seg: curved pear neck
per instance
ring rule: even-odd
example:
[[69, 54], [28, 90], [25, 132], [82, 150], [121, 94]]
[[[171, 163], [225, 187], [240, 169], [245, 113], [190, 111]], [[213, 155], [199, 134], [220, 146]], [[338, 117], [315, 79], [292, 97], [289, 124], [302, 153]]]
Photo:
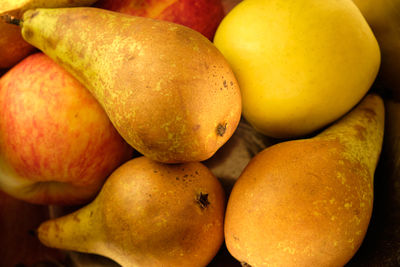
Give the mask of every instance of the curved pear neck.
[[38, 227], [38, 236], [41, 242], [47, 246], [60, 249], [77, 251], [85, 253], [101, 253], [105, 250], [106, 245], [104, 241], [104, 235], [102, 230], [101, 217], [100, 211], [96, 202], [98, 202], [95, 199], [93, 202], [82, 208], [70, 214], [44, 222]]
[[353, 110], [331, 126], [315, 137], [315, 139], [332, 140], [336, 140], [343, 145], [345, 149], [343, 156], [350, 159], [359, 161], [362, 164], [367, 166], [370, 171], [370, 174], [373, 175], [378, 161], [382, 146], [384, 126], [384, 107], [382, 99], [378, 95], [370, 94], [365, 97]]

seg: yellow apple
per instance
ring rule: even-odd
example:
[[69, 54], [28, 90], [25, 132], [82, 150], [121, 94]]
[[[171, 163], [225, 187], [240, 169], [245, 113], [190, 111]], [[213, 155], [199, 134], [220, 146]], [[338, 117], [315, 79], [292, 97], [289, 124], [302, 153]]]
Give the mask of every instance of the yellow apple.
[[293, 0], [289, 1], [271, 0], [247, 0], [241, 2], [228, 13], [219, 26], [215, 35], [214, 42], [217, 47], [224, 55], [231, 65], [241, 88], [243, 103], [243, 115], [255, 129], [266, 135], [277, 138], [291, 138], [309, 134], [331, 123], [354, 107], [368, 91], [376, 76], [380, 65], [380, 53], [378, 44], [369, 26], [359, 10], [351, 0]]

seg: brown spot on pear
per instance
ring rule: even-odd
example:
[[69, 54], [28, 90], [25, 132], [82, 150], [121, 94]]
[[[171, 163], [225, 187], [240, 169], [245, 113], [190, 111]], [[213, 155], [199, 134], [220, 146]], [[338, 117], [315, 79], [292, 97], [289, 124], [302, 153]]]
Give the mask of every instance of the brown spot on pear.
[[227, 126], [227, 123], [223, 124], [219, 123], [217, 126], [216, 130], [217, 134], [217, 135], [222, 137], [225, 134]]

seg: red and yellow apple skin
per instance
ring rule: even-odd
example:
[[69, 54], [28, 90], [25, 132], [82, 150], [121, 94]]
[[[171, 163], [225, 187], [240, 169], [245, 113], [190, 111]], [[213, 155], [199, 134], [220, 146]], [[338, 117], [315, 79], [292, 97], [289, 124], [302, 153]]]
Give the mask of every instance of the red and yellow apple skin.
[[131, 15], [153, 18], [172, 22], [189, 27], [201, 33], [209, 39], [212, 40], [213, 37], [218, 26], [225, 14], [223, 5], [221, 0], [100, 0], [94, 5], [96, 7]]
[[103, 109], [87, 90], [73, 77], [43, 53], [36, 53], [26, 58], [1, 77], [0, 86], [0, 189], [17, 198], [36, 204], [76, 205], [85, 203], [93, 199], [106, 179], [113, 170], [133, 156], [133, 148], [126, 143], [112, 125]]

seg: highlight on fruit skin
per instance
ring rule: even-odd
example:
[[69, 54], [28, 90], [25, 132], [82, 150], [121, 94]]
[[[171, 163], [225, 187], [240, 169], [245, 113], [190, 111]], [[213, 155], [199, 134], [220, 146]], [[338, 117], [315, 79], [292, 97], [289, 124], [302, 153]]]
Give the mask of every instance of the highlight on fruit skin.
[[76, 77], [94, 96], [102, 106], [115, 127], [124, 139], [140, 153], [154, 160], [166, 163], [176, 163], [202, 161], [209, 158], [230, 138], [237, 127], [241, 116], [241, 93], [235, 77], [229, 64], [215, 46], [201, 34], [187, 27], [170, 22], [126, 15], [96, 8], [59, 8], [55, 9], [33, 9], [24, 13], [22, 28], [22, 34], [25, 40], [37, 47]]
[[227, 248], [234, 258], [251, 266], [344, 266], [354, 255], [360, 246], [366, 233], [372, 213], [374, 188], [374, 174], [382, 147], [384, 126], [384, 107], [382, 99], [377, 95], [369, 94], [348, 114], [315, 137], [282, 142], [267, 148], [252, 158], [234, 185], [227, 204], [224, 229]]
[[219, 181], [206, 166], [198, 162], [179, 164], [165, 164], [156, 162], [144, 157], [138, 157], [124, 164], [109, 177], [95, 200], [86, 206], [70, 214], [44, 222], [38, 227], [38, 236], [41, 242], [47, 246], [67, 250], [99, 254], [110, 258], [125, 267], [136, 266], [206, 266], [216, 255], [223, 242], [223, 225], [225, 206], [225, 194]]

